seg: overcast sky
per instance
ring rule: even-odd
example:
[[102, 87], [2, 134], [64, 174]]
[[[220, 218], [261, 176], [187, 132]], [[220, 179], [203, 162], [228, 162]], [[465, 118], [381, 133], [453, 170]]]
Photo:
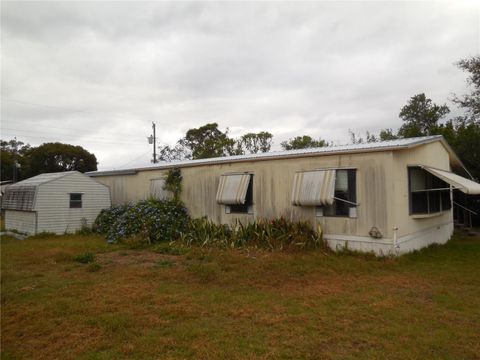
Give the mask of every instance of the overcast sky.
[[96, 155], [101, 169], [127, 167], [148, 163], [153, 148], [147, 142], [152, 120], [156, 122], [158, 142], [172, 145], [190, 128], [213, 122], [219, 123], [221, 129], [229, 128], [232, 136], [237, 137], [247, 132], [267, 130], [274, 134], [274, 149], [279, 149], [280, 142], [293, 136], [307, 134], [341, 144], [349, 142], [348, 129], [361, 133], [400, 126], [399, 109], [415, 94], [424, 92], [437, 103], [447, 103], [453, 112], [457, 111], [449, 99], [452, 93], [466, 93], [466, 76], [454, 64], [457, 60], [479, 54], [480, 6], [474, 2], [363, 3], [357, 2], [280, 3], [266, 2], [226, 2], [222, 3], [184, 2], [1, 2], [1, 28], [1, 121], [2, 139], [16, 138], [34, 145], [55, 141], [80, 145]]

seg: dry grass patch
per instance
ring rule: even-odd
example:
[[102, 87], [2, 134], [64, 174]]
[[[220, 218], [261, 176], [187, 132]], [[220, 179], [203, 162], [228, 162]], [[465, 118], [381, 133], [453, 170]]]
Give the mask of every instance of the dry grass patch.
[[[379, 259], [361, 256], [325, 254], [319, 251], [287, 253], [249, 249], [235, 250], [160, 247], [134, 250], [108, 245], [99, 237], [64, 236], [55, 238], [18, 241], [6, 238], [1, 239], [2, 273], [2, 359], [60, 358], [65, 359], [253, 359], [383, 358], [398, 359], [428, 358], [475, 359], [480, 352], [480, 281], [479, 274], [480, 238], [458, 238], [443, 247], [436, 247], [398, 259]], [[94, 272], [88, 270], [89, 265], [74, 261], [75, 256], [92, 252], [100, 269]]]

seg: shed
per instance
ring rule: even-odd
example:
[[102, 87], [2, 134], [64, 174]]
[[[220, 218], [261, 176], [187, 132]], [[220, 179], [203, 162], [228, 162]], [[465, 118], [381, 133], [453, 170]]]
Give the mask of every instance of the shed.
[[[453, 229], [452, 190], [471, 194], [480, 194], [480, 184], [468, 179], [469, 175], [462, 163], [442, 136], [428, 136], [379, 142], [244, 155], [166, 163], [140, 168], [92, 172], [87, 174], [112, 188], [112, 203], [117, 204], [137, 201], [154, 195], [150, 183], [165, 176], [170, 168], [180, 168], [183, 177], [181, 198], [193, 217], [207, 217], [218, 224], [233, 224], [238, 221], [244, 223], [262, 219], [282, 216], [293, 221], [308, 220], [315, 229], [321, 228], [325, 239], [333, 249], [348, 249], [385, 254], [399, 254], [419, 249], [433, 243], [445, 243], [451, 236]], [[467, 178], [451, 172], [456, 171]]]
[[109, 187], [75, 170], [70, 172], [50, 173], [41, 174], [8, 186], [5, 191], [3, 202], [3, 207], [5, 211], [5, 229], [14, 230], [29, 234], [35, 234], [41, 232], [51, 232], [59, 234], [75, 232], [85, 225], [90, 226], [96, 218], [102, 209], [110, 207], [111, 203]]

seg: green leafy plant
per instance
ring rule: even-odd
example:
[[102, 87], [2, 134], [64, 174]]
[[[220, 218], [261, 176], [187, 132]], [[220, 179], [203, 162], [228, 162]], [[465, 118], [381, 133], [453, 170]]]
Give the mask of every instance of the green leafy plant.
[[[55, 233], [51, 232], [43, 231], [44, 232], [40, 232], [28, 238], [33, 239], [45, 239], [54, 237], [58, 236], [60, 236]], [[18, 232], [19, 233], [21, 234], [22, 233]]]
[[176, 202], [180, 202], [180, 197], [182, 189], [182, 177], [180, 168], [173, 168], [168, 170], [167, 176], [165, 180], [164, 189], [165, 190], [170, 191], [173, 195], [173, 200]]
[[90, 272], [96, 272], [100, 270], [101, 269], [101, 265], [95, 262], [91, 262], [93, 263], [90, 263], [87, 269]]
[[80, 254], [74, 257], [74, 259], [75, 261], [80, 263], [85, 264], [93, 263], [95, 260], [95, 256], [93, 253], [87, 252], [86, 253]]
[[244, 224], [238, 221], [231, 227], [217, 224], [206, 218], [196, 219], [189, 220], [187, 231], [182, 233], [178, 241], [188, 246], [197, 245], [202, 247], [213, 246], [225, 248], [238, 248], [250, 246], [272, 250], [279, 249], [277, 250], [311, 249], [321, 247], [325, 247], [320, 231], [315, 231], [309, 222], [291, 222], [282, 217], [270, 220], [260, 219], [252, 223]]

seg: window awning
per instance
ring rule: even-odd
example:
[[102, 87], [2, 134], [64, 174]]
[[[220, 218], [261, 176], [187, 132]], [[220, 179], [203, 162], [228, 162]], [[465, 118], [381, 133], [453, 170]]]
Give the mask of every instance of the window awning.
[[300, 172], [295, 174], [292, 193], [292, 204], [295, 205], [314, 206], [331, 205], [334, 201], [336, 170], [316, 170], [312, 171]]
[[229, 175], [221, 175], [219, 185], [217, 190], [216, 201], [220, 204], [231, 205], [244, 204], [245, 202], [246, 196], [251, 175], [249, 174], [233, 174]]
[[471, 194], [475, 195], [480, 194], [480, 184], [468, 179], [448, 171], [425, 166], [420, 166], [425, 170], [444, 181], [451, 185], [455, 188], [467, 194]]
[[10, 186], [6, 188], [4, 197], [2, 201], [3, 202], [2, 207], [9, 210], [28, 211], [33, 211], [34, 207], [36, 188], [35, 186]]

